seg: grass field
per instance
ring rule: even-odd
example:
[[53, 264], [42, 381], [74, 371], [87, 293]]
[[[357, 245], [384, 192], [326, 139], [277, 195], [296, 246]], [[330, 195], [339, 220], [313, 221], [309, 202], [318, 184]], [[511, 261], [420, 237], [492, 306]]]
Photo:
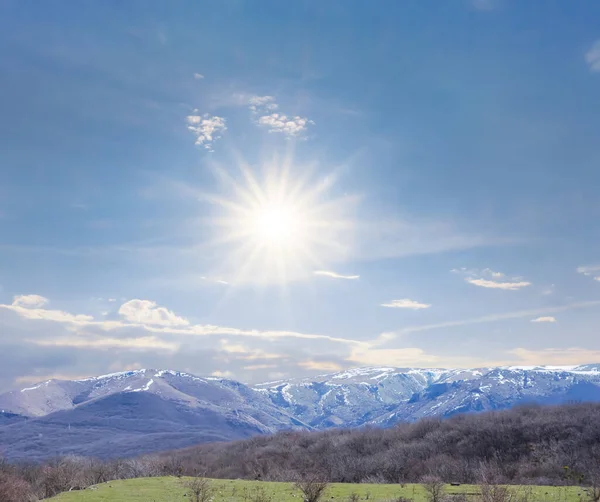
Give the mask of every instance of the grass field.
[[[190, 501], [190, 497], [184, 496], [186, 492], [181, 479], [170, 477], [160, 477], [113, 481], [80, 491], [62, 494], [49, 500], [56, 502], [175, 502]], [[360, 495], [361, 500], [376, 502], [389, 500], [395, 497], [403, 496], [418, 502], [426, 502], [424, 487], [415, 484], [399, 485], [369, 484], [331, 484], [323, 500], [344, 502], [353, 491]], [[213, 485], [215, 489], [214, 502], [250, 502], [248, 495], [259, 487], [272, 496], [271, 502], [298, 502], [302, 500], [298, 491], [289, 483], [274, 483], [234, 480], [214, 480]], [[551, 487], [537, 486], [518, 488], [531, 494], [530, 501], [541, 502], [579, 502], [585, 499], [583, 489], [576, 487]], [[468, 484], [455, 487], [447, 486], [448, 494], [464, 494], [473, 497], [477, 494], [477, 487]]]

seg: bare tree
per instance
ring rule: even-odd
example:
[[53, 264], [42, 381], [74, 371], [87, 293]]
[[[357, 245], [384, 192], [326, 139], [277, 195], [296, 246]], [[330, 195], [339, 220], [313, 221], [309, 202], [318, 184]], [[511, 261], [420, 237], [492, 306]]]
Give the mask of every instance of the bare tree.
[[34, 499], [30, 485], [24, 480], [15, 475], [4, 472], [0, 473], [0, 500], [3, 502], [27, 502]]
[[426, 492], [427, 496], [429, 502], [442, 502], [444, 498], [445, 494], [445, 485], [439, 477], [431, 475], [429, 475], [422, 478], [421, 482]]
[[214, 490], [214, 489], [210, 480], [206, 478], [200, 477], [194, 477], [183, 481], [184, 487], [189, 491], [192, 498], [193, 502], [208, 502], [211, 500]]
[[323, 496], [325, 491], [329, 485], [328, 481], [324, 481], [320, 476], [311, 475], [313, 476], [305, 476], [296, 481], [295, 487], [302, 492], [305, 502], [319, 502]]

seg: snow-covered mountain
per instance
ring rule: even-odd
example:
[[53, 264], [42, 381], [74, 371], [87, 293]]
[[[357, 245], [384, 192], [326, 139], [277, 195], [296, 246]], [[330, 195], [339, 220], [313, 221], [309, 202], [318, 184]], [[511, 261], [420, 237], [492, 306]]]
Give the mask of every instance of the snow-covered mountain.
[[80, 380], [67, 381], [51, 380], [30, 387], [0, 395], [0, 412], [4, 418], [0, 423], [0, 450], [7, 457], [32, 459], [71, 453], [106, 457], [135, 455], [146, 452], [182, 447], [201, 442], [239, 439], [258, 434], [269, 434], [284, 429], [297, 428], [303, 430], [310, 428], [271, 402], [266, 395], [238, 382], [214, 377], [201, 378], [185, 373], [166, 370], [136, 370]]
[[400, 421], [411, 421], [430, 416], [448, 416], [461, 412], [472, 412], [507, 408], [520, 403], [535, 402], [544, 404], [574, 401], [600, 401], [600, 365], [577, 366], [503, 367], [467, 369], [360, 368], [309, 379], [276, 382], [258, 385], [257, 389], [269, 396], [272, 402], [304, 422], [320, 429], [333, 426], [391, 425]]
[[361, 368], [310, 378], [265, 383], [251, 387], [231, 380], [212, 377], [199, 377], [171, 370], [137, 370], [72, 381], [51, 380], [30, 387], [0, 395], [0, 449], [7, 457], [32, 459], [70, 453], [107, 457], [132, 455], [186, 446], [199, 442], [236, 439], [293, 428], [303, 430], [370, 425], [389, 426], [399, 422], [434, 416], [446, 417], [458, 413], [501, 409], [524, 403], [554, 404], [577, 401], [600, 401], [600, 364], [579, 366], [502, 367], [469, 369]]

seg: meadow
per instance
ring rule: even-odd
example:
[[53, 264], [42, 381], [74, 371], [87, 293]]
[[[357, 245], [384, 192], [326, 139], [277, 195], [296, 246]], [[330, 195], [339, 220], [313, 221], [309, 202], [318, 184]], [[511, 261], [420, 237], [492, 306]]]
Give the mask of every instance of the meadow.
[[[61, 494], [48, 500], [55, 502], [175, 502], [191, 500], [184, 485], [185, 478], [169, 477], [157, 477], [113, 481], [90, 487], [84, 490]], [[290, 483], [265, 482], [237, 480], [212, 480], [214, 491], [213, 502], [253, 502], [257, 490], [262, 491], [270, 497], [270, 502], [298, 502], [302, 500], [300, 492]], [[354, 493], [358, 494], [361, 501], [383, 502], [390, 501], [401, 496], [416, 502], [424, 502], [428, 500], [423, 486], [416, 484], [395, 485], [391, 484], [346, 484], [336, 483], [329, 486], [323, 500], [345, 502]], [[529, 502], [579, 502], [587, 499], [584, 489], [576, 487], [525, 486], [513, 488], [518, 492], [529, 495]], [[468, 499], [476, 500], [479, 491], [476, 485], [448, 486], [446, 488], [448, 495], [464, 494]]]

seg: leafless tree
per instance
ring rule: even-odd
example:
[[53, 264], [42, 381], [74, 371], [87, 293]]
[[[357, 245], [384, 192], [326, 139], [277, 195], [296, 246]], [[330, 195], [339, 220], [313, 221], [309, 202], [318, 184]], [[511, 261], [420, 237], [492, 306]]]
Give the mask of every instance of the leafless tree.
[[445, 484], [439, 477], [431, 475], [427, 475], [420, 480], [426, 492], [427, 496], [429, 502], [442, 502], [444, 498], [445, 494]]
[[214, 492], [214, 489], [210, 480], [206, 478], [200, 477], [195, 477], [193, 478], [184, 480], [183, 483], [184, 487], [189, 491], [193, 502], [209, 502], [211, 499]]
[[321, 476], [315, 475], [310, 475], [302, 477], [295, 482], [295, 487], [302, 492], [305, 502], [318, 502], [320, 501], [329, 485], [327, 481], [323, 480]]
[[33, 494], [30, 485], [24, 480], [15, 475], [4, 472], [0, 472], [0, 500], [3, 502], [26, 502], [34, 500]]

